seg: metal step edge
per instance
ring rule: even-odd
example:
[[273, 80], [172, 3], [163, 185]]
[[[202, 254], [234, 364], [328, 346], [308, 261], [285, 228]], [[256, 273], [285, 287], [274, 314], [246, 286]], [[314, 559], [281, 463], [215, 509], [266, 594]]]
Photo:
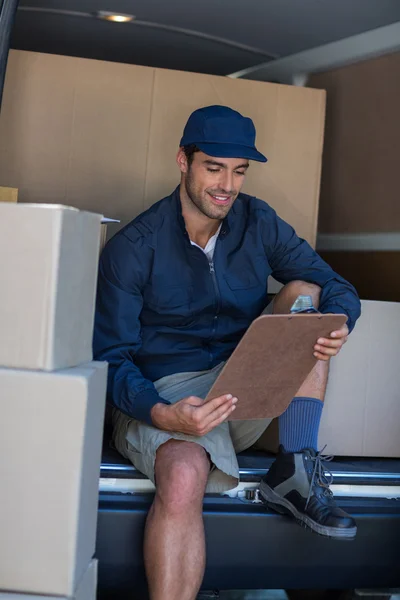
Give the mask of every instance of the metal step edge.
[[[337, 484], [343, 484], [352, 483], [357, 484], [361, 482], [368, 485], [373, 483], [376, 485], [400, 485], [400, 473], [396, 472], [356, 471], [348, 471], [332, 470], [333, 482]], [[117, 465], [102, 463], [100, 471], [100, 478], [107, 478], [147, 479], [143, 474], [138, 471], [131, 465]], [[255, 482], [258, 481], [267, 474], [268, 469], [251, 469], [241, 468], [239, 471], [241, 481]]]
[[[400, 486], [386, 485], [366, 485], [344, 484], [334, 484], [329, 487], [336, 497], [380, 498], [389, 499], [400, 499]], [[148, 479], [141, 478], [135, 479], [123, 479], [106, 477], [108, 478], [100, 478], [99, 485], [99, 493], [143, 494], [154, 493], [155, 489], [154, 484]], [[256, 490], [259, 486], [259, 482], [245, 482], [241, 481], [237, 487], [222, 494], [233, 498], [240, 497], [250, 490]]]

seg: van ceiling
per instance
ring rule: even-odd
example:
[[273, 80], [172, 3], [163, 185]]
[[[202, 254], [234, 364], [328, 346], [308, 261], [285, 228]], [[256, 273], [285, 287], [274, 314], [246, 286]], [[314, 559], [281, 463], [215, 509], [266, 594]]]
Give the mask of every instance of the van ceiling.
[[[20, 0], [11, 43], [12, 48], [182, 70], [224, 75], [271, 60], [296, 53], [400, 21], [400, 0], [88, 0]], [[98, 11], [134, 15], [136, 19], [131, 23], [116, 23], [104, 21], [94, 16]]]

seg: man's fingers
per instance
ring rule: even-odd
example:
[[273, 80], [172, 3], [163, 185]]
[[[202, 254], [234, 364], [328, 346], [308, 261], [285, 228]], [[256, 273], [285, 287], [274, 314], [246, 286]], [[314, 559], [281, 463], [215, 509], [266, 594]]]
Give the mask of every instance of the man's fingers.
[[314, 352], [313, 354], [315, 358], [319, 359], [317, 360], [328, 361], [330, 358], [330, 356], [322, 354], [318, 352]]
[[335, 331], [331, 333], [329, 338], [318, 338], [317, 342], [314, 347], [314, 355], [321, 360], [321, 358], [316, 354], [328, 356], [335, 356], [340, 350], [343, 344], [347, 342], [349, 331], [347, 325], [345, 325], [339, 330]]
[[317, 352], [322, 352], [323, 354], [328, 353], [328, 350], [333, 350], [333, 353], [331, 353], [331, 357], [338, 353], [342, 346], [343, 346], [344, 342], [340, 343], [342, 344], [336, 344], [332, 347], [330, 344], [319, 346], [321, 345], [317, 344], [314, 347], [314, 351]]
[[215, 421], [217, 421], [227, 413], [230, 414], [231, 410], [235, 406], [237, 402], [237, 398], [233, 397], [228, 407], [225, 403], [221, 406], [213, 411], [203, 422], [205, 428], [208, 428], [209, 425]]
[[340, 349], [334, 348], [332, 348], [320, 347], [320, 349], [315, 351], [314, 354], [315, 355], [316, 353], [319, 354], [326, 356], [336, 356], [338, 353]]
[[205, 429], [204, 433], [201, 435], [204, 435], [225, 421], [229, 416], [235, 409], [237, 405], [233, 405], [226, 411], [216, 419], [209, 423]]
[[206, 402], [198, 409], [197, 414], [199, 420], [205, 419], [210, 415], [217, 409], [222, 406], [226, 405], [228, 402], [230, 405], [233, 398], [232, 394], [226, 394], [208, 401]]
[[344, 341], [343, 339], [334, 340], [324, 339], [320, 339], [322, 338], [318, 339], [317, 344], [314, 346], [315, 350], [320, 350], [324, 347], [325, 348], [339, 348], [343, 345]]
[[332, 338], [341, 338], [345, 337], [349, 335], [349, 330], [347, 324], [346, 324], [339, 330], [337, 330], [331, 333], [330, 336]]

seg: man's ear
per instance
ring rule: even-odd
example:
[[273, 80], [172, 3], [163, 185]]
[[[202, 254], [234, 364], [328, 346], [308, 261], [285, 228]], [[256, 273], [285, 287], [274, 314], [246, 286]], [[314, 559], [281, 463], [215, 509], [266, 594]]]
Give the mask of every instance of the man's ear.
[[176, 158], [176, 161], [181, 172], [182, 173], [187, 173], [189, 169], [189, 167], [187, 159], [184, 151], [181, 147], [178, 151]]

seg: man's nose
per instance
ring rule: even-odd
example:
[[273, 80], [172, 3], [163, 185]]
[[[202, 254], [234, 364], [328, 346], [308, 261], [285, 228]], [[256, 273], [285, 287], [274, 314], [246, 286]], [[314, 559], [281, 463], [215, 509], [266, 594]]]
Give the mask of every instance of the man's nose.
[[221, 189], [221, 191], [223, 191], [226, 193], [232, 193], [233, 189], [233, 173], [227, 170], [224, 170], [221, 175], [220, 183]]

